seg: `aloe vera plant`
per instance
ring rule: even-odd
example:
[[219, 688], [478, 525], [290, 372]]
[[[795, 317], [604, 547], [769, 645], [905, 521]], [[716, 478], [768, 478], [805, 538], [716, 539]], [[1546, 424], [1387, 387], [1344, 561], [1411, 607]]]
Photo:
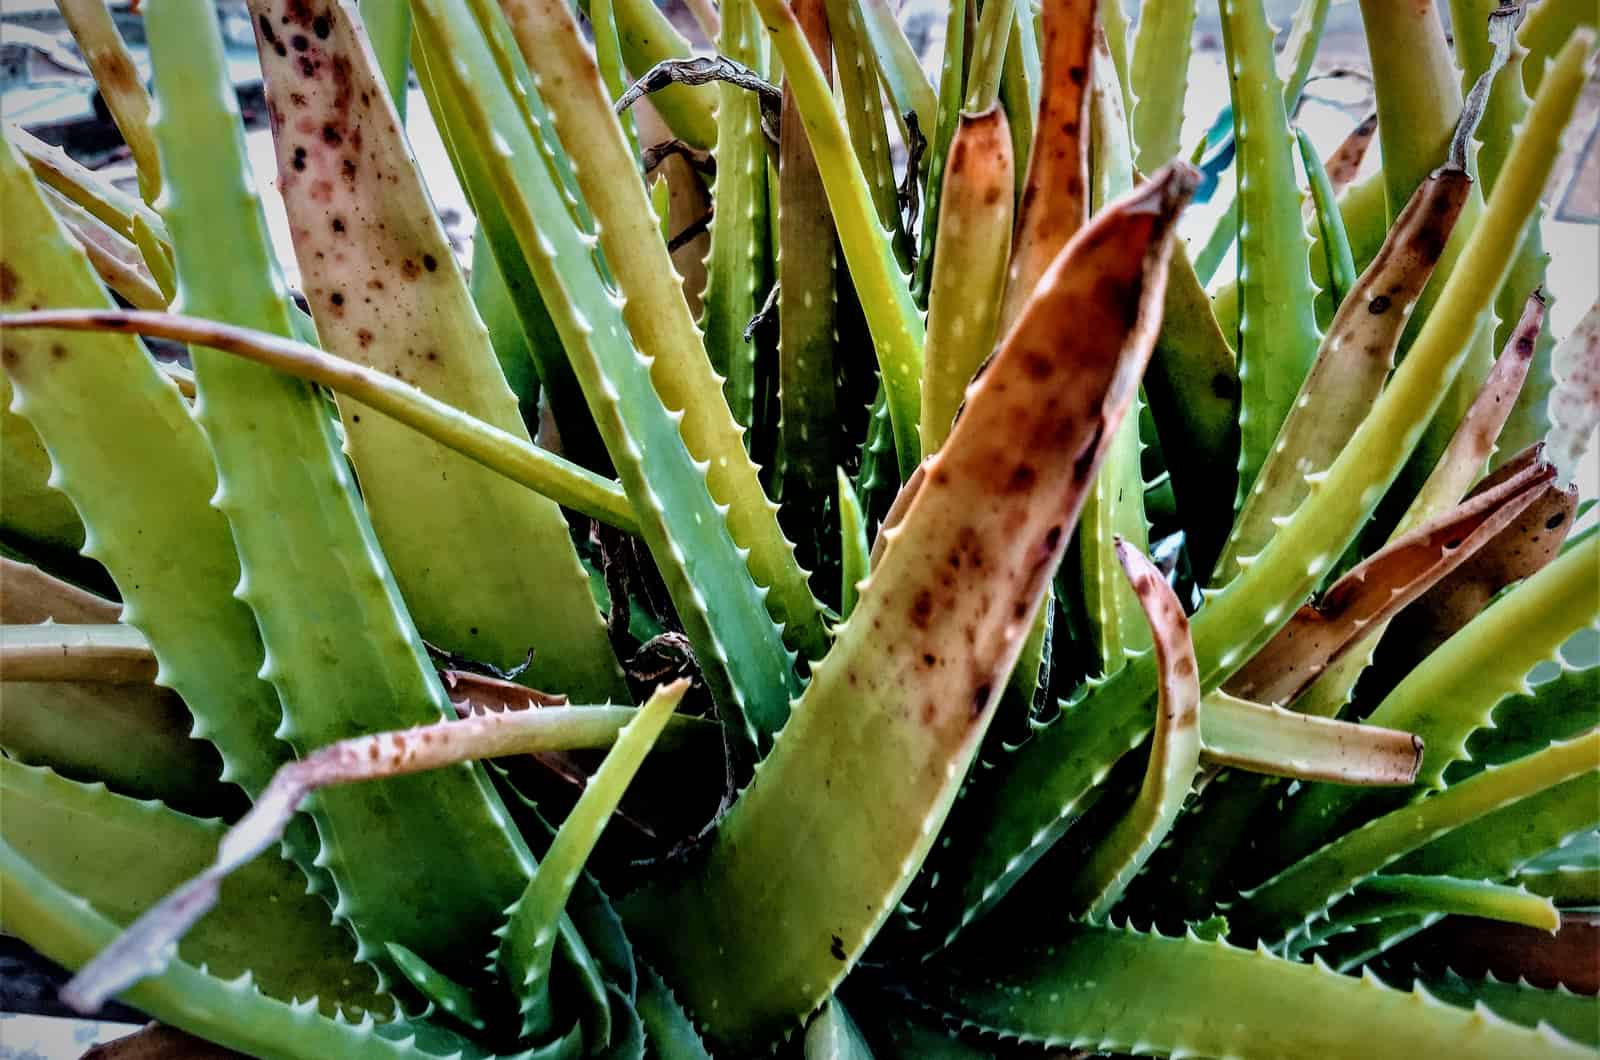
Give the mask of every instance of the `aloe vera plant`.
[[[730, 0], [692, 5], [713, 60], [643, 0], [249, 0], [292, 248], [269, 242], [211, 3], [147, 1], [154, 95], [138, 82], [100, 0], [60, 0], [139, 171], [136, 197], [9, 127], [0, 151], [0, 321], [4, 494], [0, 501], [0, 926], [75, 973], [61, 997], [86, 1013], [116, 996], [161, 1022], [150, 1043], [203, 1040], [259, 1057], [1034, 1057], [1065, 1048], [1165, 1056], [1595, 1056], [1600, 1003], [1561, 939], [1600, 897], [1600, 542], [1576, 477], [1600, 416], [1600, 317], [1554, 331], [1536, 218], [1595, 50], [1583, 5], [1455, 0], [1453, 53], [1432, 2], [1360, 5], [1375, 46], [1381, 172], [1352, 183], [1372, 122], [1328, 158], [1292, 123], [1329, 5], [1306, 0], [1281, 57], [1261, 0], [1220, 4], [1237, 142], [1236, 202], [1197, 269], [1177, 231], [1199, 175], [1179, 154], [1196, 0], [1147, 0], [1132, 25], [1117, 0], [954, 3], [935, 84], [885, 0]], [[407, 71], [414, 73], [478, 221], [470, 276], [453, 254], [404, 131]], [[1488, 968], [1428, 965], [1412, 936], [1444, 946], [1488, 920], [1557, 940], [1498, 946]], [[705, 270], [679, 274], [683, 206], [710, 201]], [[1201, 286], [1233, 245], [1238, 277]]]

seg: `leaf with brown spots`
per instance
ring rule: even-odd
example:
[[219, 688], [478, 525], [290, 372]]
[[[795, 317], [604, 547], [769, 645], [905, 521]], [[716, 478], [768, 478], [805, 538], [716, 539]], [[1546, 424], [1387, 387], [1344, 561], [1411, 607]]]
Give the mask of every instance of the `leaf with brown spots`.
[[1291, 700], [1313, 682], [1340, 654], [1356, 645], [1371, 626], [1387, 621], [1503, 531], [1540, 498], [1555, 478], [1555, 469], [1544, 461], [1534, 461], [1489, 489], [1396, 539], [1336, 582], [1316, 603], [1305, 606], [1224, 685], [1230, 694], [1277, 705]]
[[1017, 208], [1016, 233], [998, 325], [1003, 335], [1027, 305], [1043, 275], [1088, 217], [1089, 72], [1095, 33], [1095, 0], [1050, 0], [1043, 10], [1042, 79], [1035, 130], [1025, 181]]
[[159, 160], [150, 127], [151, 100], [141, 80], [132, 55], [117, 28], [105, 0], [60, 0], [57, 6], [96, 81], [100, 96], [122, 136], [135, 163], [141, 197], [147, 202], [154, 203], [161, 189]]
[[952, 140], [945, 169], [937, 222], [939, 244], [931, 272], [927, 337], [924, 352], [921, 437], [924, 450], [931, 454], [943, 444], [973, 376], [995, 345], [1013, 226], [1013, 162], [1008, 123], [1004, 110], [997, 105], [980, 114], [962, 114]]
[[[633, 895], [622, 907], [631, 931], [680, 986], [689, 1009], [720, 1039], [741, 1041], [776, 1033], [820, 1004], [873, 938], [925, 859], [990, 719], [1116, 425], [1129, 408], [1155, 338], [1175, 217], [1195, 185], [1195, 170], [1180, 163], [1107, 209], [1063, 249], [977, 383], [946, 444], [924, 464], [924, 478], [897, 525], [882, 532], [883, 553], [830, 654], [818, 665], [777, 744], [692, 870]], [[1020, 464], [1031, 468], [1021, 488], [1012, 488]], [[838, 936], [845, 961], [831, 955], [830, 937]]]
[[[526, 442], [529, 436], [404, 137], [354, 9], [335, 0], [252, 0], [267, 97], [285, 120], [273, 128], [290, 231], [319, 340], [330, 353], [387, 373]], [[352, 456], [375, 529], [422, 637], [452, 650], [508, 666], [535, 649], [528, 682], [597, 701], [625, 698], [628, 692], [557, 505], [384, 416], [360, 416], [361, 407], [341, 396], [339, 403]]]

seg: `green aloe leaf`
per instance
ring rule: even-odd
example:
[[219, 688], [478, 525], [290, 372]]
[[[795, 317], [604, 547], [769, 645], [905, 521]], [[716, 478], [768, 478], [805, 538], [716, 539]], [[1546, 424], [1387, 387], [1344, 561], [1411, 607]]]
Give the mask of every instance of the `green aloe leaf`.
[[[864, 312], [882, 374], [901, 478], [908, 478], [922, 456], [918, 434], [925, 325], [912, 299], [908, 279], [885, 238], [883, 203], [874, 204], [874, 191], [882, 199], [881, 182], [870, 184], [862, 163], [834, 103], [828, 83], [791, 8], [782, 0], [755, 0], [783, 62], [833, 213], [846, 263]], [[836, 49], [848, 18], [834, 18], [834, 4], [828, 5]], [[850, 66], [842, 56], [838, 68], [842, 78]], [[895, 203], [891, 172], [887, 201]], [[872, 67], [859, 65], [855, 69], [866, 75]]]
[[[837, 429], [838, 396], [834, 379], [838, 353], [837, 255], [832, 216], [814, 154], [803, 132], [781, 137], [779, 146], [777, 263], [779, 348], [778, 352], [779, 454], [777, 468], [784, 507], [822, 532], [827, 497], [842, 452]], [[825, 71], [829, 60], [831, 39], [822, 0], [807, 0], [794, 7], [812, 49]], [[784, 87], [781, 117], [793, 131], [801, 121], [792, 87]]]
[[[481, 23], [463, 1], [427, 0], [414, 8], [438, 94], [452, 100], [463, 120], [455, 127], [476, 137], [473, 148], [506, 221], [507, 252], [531, 269], [641, 526], [642, 534], [662, 574], [706, 680], [725, 709], [724, 720], [739, 744], [752, 744], [780, 728], [797, 685], [790, 656], [768, 613], [766, 593], [758, 587], [708, 482], [707, 469], [686, 447], [679, 414], [663, 402], [654, 363], [639, 354], [613, 291], [596, 266], [592, 238], [576, 228], [556, 166], [546, 160], [529, 113], [505, 83], [470, 76], [470, 68], [494, 61]], [[620, 212], [613, 220], [645, 226], [634, 255], [659, 244], [656, 223], [614, 120], [607, 126], [588, 130], [603, 144], [610, 141], [630, 176], [627, 182], [607, 179], [618, 196], [639, 195], [641, 210]], [[727, 426], [719, 451], [728, 457], [727, 474], [741, 465], [754, 474], [729, 417], [712, 373], [702, 357], [694, 376], [709, 384], [710, 394], [699, 406], [707, 424]], [[793, 556], [757, 483], [757, 496], [743, 509], [772, 524], [771, 553], [792, 564]], [[591, 62], [587, 79], [567, 85], [579, 98], [596, 96], [609, 115], [603, 87]], [[643, 271], [670, 285], [684, 325], [694, 328], [674, 275]], [[691, 348], [678, 350], [679, 365], [692, 367]], [[567, 16], [547, 24], [553, 30], [571, 22]], [[651, 304], [636, 296], [627, 305]], [[550, 52], [577, 55], [560, 47]]]
[[[1438, 648], [1403, 680], [1368, 717], [1370, 723], [1406, 729], [1421, 737], [1428, 751], [1419, 781], [1432, 788], [1442, 787], [1447, 767], [1465, 756], [1472, 735], [1489, 723], [1492, 712], [1506, 696], [1525, 690], [1524, 679], [1534, 667], [1555, 655], [1567, 638], [1600, 620], [1600, 585], [1587, 575], [1600, 561], [1599, 537], [1583, 544], [1540, 571]], [[1278, 847], [1287, 857], [1298, 857], [1318, 845], [1331, 828], [1345, 827], [1394, 804], [1392, 796], [1318, 789], [1297, 798], [1279, 830]]]
[[[1337, 975], [1324, 966], [1298, 963], [1196, 936], [1169, 937], [1113, 926], [1075, 925], [1055, 944], [1014, 949], [1001, 969], [979, 957], [947, 969], [934, 969], [916, 994], [972, 1028], [1048, 1046], [1159, 1055], [1224, 1055], [1250, 1058], [1357, 1054], [1381, 1040], [1386, 1055], [1427, 1054], [1442, 1048], [1455, 1057], [1490, 1059], [1512, 1055], [1585, 1058], [1590, 1050], [1548, 1029], [1536, 1030], [1436, 1001], [1423, 991], [1405, 992], [1388, 988], [1368, 973], [1359, 978]], [[1307, 1019], [1306, 1011], [1338, 1013], [1340, 1018]]]
[[[5, 365], [18, 422], [48, 445], [52, 479], [90, 527], [83, 547], [109, 570], [123, 597], [122, 621], [144, 633], [162, 666], [158, 682], [185, 698], [195, 715], [194, 736], [212, 742], [223, 760], [222, 778], [255, 795], [291, 752], [276, 734], [283, 715], [274, 688], [258, 676], [265, 656], [254, 616], [234, 594], [242, 574], [227, 520], [211, 503], [218, 483], [212, 451], [175, 385], [159, 371], [139, 341], [126, 335], [6, 334]], [[22, 159], [8, 141], [0, 150], [0, 215], [6, 235], [7, 309], [70, 305], [112, 309], [115, 304], [49, 210]], [[302, 867], [309, 867], [318, 846], [309, 828], [302, 828], [294, 844]], [[22, 450], [11, 448], [8, 422], [6, 465]], [[209, 630], [203, 640], [192, 635], [195, 628]], [[17, 502], [8, 491], [6, 511]]]
[[[618, 317], [641, 355], [658, 402], [677, 420], [677, 428], [692, 459], [704, 468], [707, 485], [737, 548], [746, 551], [750, 575], [765, 593], [767, 606], [791, 647], [812, 659], [827, 650], [820, 610], [790, 542], [784, 535], [718, 380], [705, 354], [707, 347], [691, 316], [679, 277], [658, 234], [656, 219], [611, 106], [591, 52], [568, 8], [507, 0], [510, 31], [542, 88], [538, 92], [564, 152], [555, 153], [556, 163], [569, 158], [583, 202], [592, 212], [605, 267], [623, 297], [620, 305], [582, 302], [575, 320], [556, 321], [572, 359], [579, 341], [569, 328], [582, 323], [593, 329]], [[492, 130], [543, 151], [549, 135], [534, 128], [487, 130], [481, 118], [475, 131], [481, 152], [496, 153]], [[748, 174], [758, 181], [743, 209], [766, 210], [765, 169], [758, 165]], [[766, 236], [767, 222], [753, 214], [737, 228], [753, 238]], [[498, 122], [507, 101], [475, 88]], [[499, 182], [514, 173], [504, 158], [490, 158]], [[487, 38], [494, 35], [495, 18], [480, 12], [476, 21]], [[816, 67], [801, 33], [794, 42], [815, 72]], [[523, 256], [532, 264], [538, 252], [523, 245]], [[749, 316], [738, 322], [740, 343]], [[759, 128], [747, 130], [753, 148]], [[791, 74], [798, 60], [784, 56]], [[525, 226], [518, 220], [518, 240], [525, 238]], [[813, 132], [811, 146], [823, 156]], [[592, 406], [598, 402], [585, 384]], [[551, 285], [541, 277], [541, 291]]]
[[1222, 0], [1222, 25], [1236, 124], [1240, 213], [1239, 270], [1241, 296], [1237, 343], [1242, 391], [1239, 501], [1249, 492], [1312, 364], [1322, 336], [1313, 312], [1317, 291], [1309, 270], [1310, 241], [1301, 218], [1300, 195], [1293, 168], [1293, 147], [1285, 104], [1285, 90], [1273, 69], [1272, 37], [1260, 0]]
[[588, 780], [581, 798], [562, 824], [525, 891], [508, 911], [494, 960], [518, 999], [522, 1037], [540, 1040], [558, 1028], [550, 994], [550, 972], [561, 918], [583, 867], [627, 787], [674, 712], [688, 686], [682, 681], [657, 691], [620, 732], [600, 768]]
[[[487, 1060], [489, 1054], [456, 1036], [425, 1023], [397, 1020], [381, 1024], [320, 1015], [315, 999], [288, 1003], [264, 995], [248, 974], [227, 981], [183, 961], [172, 960], [161, 974], [128, 991], [126, 1000], [151, 1016], [222, 1045], [274, 1060], [323, 1060], [330, 1055], [357, 1060]], [[7, 931], [30, 940], [42, 954], [68, 967], [80, 964], [113, 939], [118, 928], [101, 913], [53, 881], [6, 842], [0, 840], [0, 896]]]
[[[111, 793], [102, 786], [76, 783], [47, 771], [0, 759], [0, 787], [7, 813], [5, 841], [53, 882], [123, 926], [208, 862], [224, 829], [223, 823], [180, 814], [157, 802], [140, 801]], [[307, 893], [303, 877], [293, 864], [278, 858], [260, 858], [229, 879], [216, 908], [189, 933], [178, 948], [181, 958], [225, 979], [250, 971], [262, 992], [285, 1001], [310, 998], [325, 1015], [393, 1017], [395, 1001], [380, 991], [372, 970], [355, 963], [355, 945], [346, 931], [330, 922], [322, 899]]]
[[[300, 754], [344, 736], [436, 720], [453, 714], [375, 539], [320, 395], [303, 383], [215, 351], [194, 346], [199, 418], [216, 459], [218, 506], [228, 519], [242, 568], [240, 595], [254, 615], [267, 653], [261, 671], [277, 691], [285, 714], [277, 734]], [[338, 885], [337, 913], [357, 929], [362, 959], [380, 957], [382, 943], [396, 940], [446, 970], [461, 968], [466, 954], [482, 948], [499, 915], [532, 866], [482, 771], [465, 769], [339, 791], [317, 801], [315, 811], [324, 862]], [[215, 13], [203, 3], [174, 2], [147, 12], [146, 27], [157, 73], [157, 137], [164, 172], [163, 210], [174, 233], [181, 308], [287, 336], [293, 333], [288, 303], [248, 171]], [[305, 11], [302, 29], [318, 40], [316, 19], [349, 17], [342, 9], [325, 16]], [[439, 816], [423, 833], [411, 826], [416, 814]], [[333, 77], [333, 64], [309, 61], [322, 77]]]
[[[717, 172], [712, 191], [714, 205], [701, 329], [711, 365], [725, 380], [723, 386], [732, 416], [747, 431], [753, 427], [756, 401], [756, 345], [746, 333], [751, 320], [761, 307], [769, 281], [766, 148], [757, 96], [742, 86], [726, 82], [718, 84]], [[747, 67], [757, 66], [764, 41], [750, 0], [725, 0], [721, 7], [721, 33], [718, 53]]]
[[1593, 770], [1594, 756], [1600, 752], [1600, 731], [1594, 731], [1479, 774], [1440, 793], [1416, 800], [1343, 835], [1247, 893], [1229, 917], [1270, 943], [1289, 939], [1357, 884], [1433, 839]]
[[805, 1060], [872, 1060], [873, 1054], [859, 1027], [836, 998], [827, 1003], [812, 1020], [805, 1034], [804, 1045]]
[[639, 525], [631, 504], [619, 485], [529, 442], [526, 438], [478, 420], [406, 383], [374, 369], [346, 361], [299, 342], [268, 333], [173, 314], [103, 311], [46, 311], [0, 318], [0, 329], [45, 328], [84, 331], [116, 330], [203, 344], [215, 351], [234, 355], [348, 396], [361, 406], [387, 416], [517, 484], [617, 528], [634, 533]]
[[1576, 994], [1560, 986], [1553, 989], [1542, 989], [1523, 982], [1502, 982], [1490, 975], [1483, 978], [1469, 978], [1446, 970], [1444, 974], [1432, 973], [1419, 977], [1415, 984], [1437, 999], [1471, 1010], [1483, 1006], [1500, 1018], [1532, 1028], [1546, 1026], [1576, 1042], [1600, 1049], [1600, 1004], [1590, 995]]
[[1136, 162], [1141, 170], [1148, 171], [1181, 153], [1180, 140], [1188, 82], [1188, 71], [1197, 0], [1147, 0], [1141, 6], [1131, 59], [1130, 88], [1136, 100], [1132, 105], [1131, 130], [1136, 149]]

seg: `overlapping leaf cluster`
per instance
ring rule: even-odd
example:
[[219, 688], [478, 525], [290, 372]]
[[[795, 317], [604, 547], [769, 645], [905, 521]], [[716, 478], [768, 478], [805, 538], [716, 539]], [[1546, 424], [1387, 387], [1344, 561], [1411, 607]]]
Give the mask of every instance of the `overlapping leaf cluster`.
[[[11, 127], [0, 150], [0, 325], [4, 372], [0, 923], [77, 974], [63, 996], [86, 1011], [115, 995], [188, 1034], [263, 1057], [1031, 1056], [1062, 1047], [1153, 1055], [1593, 1056], [1600, 1004], [1548, 934], [1600, 902], [1600, 540], [1573, 480], [1600, 415], [1600, 317], [1552, 335], [1540, 202], [1590, 70], [1595, 12], [1581, 4], [1452, 0], [1453, 51], [1433, 4], [1362, 0], [1378, 108], [1325, 163], [1296, 121], [1330, 3], [1305, 0], [1281, 49], [1259, 0], [1221, 0], [1232, 127], [1182, 142], [1195, 0], [1145, 0], [1133, 25], [1117, 0], [952, 3], [935, 85], [886, 0], [726, 0], [688, 5], [719, 58], [707, 58], [648, 0], [249, 0], [298, 285], [288, 289], [255, 190], [217, 12], [204, 0], [147, 2], [152, 98], [100, 0], [59, 0], [138, 168], [137, 198]], [[403, 131], [413, 74], [477, 220], [470, 271], [458, 262]], [[1177, 224], [1202, 175], [1175, 155], [1234, 156], [1217, 230], [1191, 257]], [[1452, 967], [1462, 923], [1488, 921], [1489, 962]]]

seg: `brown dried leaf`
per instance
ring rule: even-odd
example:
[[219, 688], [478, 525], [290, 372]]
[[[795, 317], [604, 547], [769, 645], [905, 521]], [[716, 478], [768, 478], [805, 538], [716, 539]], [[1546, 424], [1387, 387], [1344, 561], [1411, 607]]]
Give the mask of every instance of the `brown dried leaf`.
[[1229, 694], [1277, 705], [1292, 700], [1374, 624], [1387, 621], [1480, 549], [1530, 507], [1554, 478], [1555, 470], [1549, 463], [1539, 462], [1396, 539], [1344, 576], [1317, 603], [1304, 606], [1225, 686]]
[[[1468, 559], [1399, 615], [1385, 641], [1384, 669], [1393, 667], [1395, 652], [1402, 652], [1407, 668], [1431, 652], [1480, 613], [1500, 590], [1539, 571], [1558, 555], [1572, 525], [1578, 501], [1577, 486], [1551, 481], [1536, 493], [1526, 509]], [[1475, 498], [1541, 460], [1538, 445], [1513, 458], [1486, 478], [1470, 495]]]
[[35, 566], [0, 556], [0, 623], [11, 625], [26, 625], [49, 621], [79, 624], [104, 624], [117, 622], [122, 611], [119, 604], [44, 573]]

